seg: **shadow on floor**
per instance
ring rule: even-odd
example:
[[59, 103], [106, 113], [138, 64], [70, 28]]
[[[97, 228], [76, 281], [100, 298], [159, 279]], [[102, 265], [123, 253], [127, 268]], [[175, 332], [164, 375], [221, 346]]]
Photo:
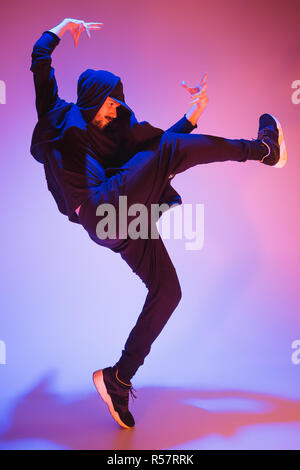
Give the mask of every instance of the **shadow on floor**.
[[[300, 421], [300, 401], [266, 394], [236, 390], [207, 390], [148, 387], [136, 389], [137, 398], [133, 403], [130, 397], [129, 407], [135, 418], [136, 424], [135, 428], [128, 430], [121, 428], [111, 417], [106, 406], [96, 391], [92, 394], [73, 398], [49, 393], [49, 386], [53, 378], [52, 374], [47, 376], [31, 391], [16, 401], [7, 428], [0, 436], [1, 445], [17, 440], [30, 439], [43, 439], [68, 449], [99, 449], [115, 450], [132, 449], [136, 450], [147, 449], [157, 450], [168, 449], [215, 434], [225, 437], [233, 436], [243, 426], [278, 423], [294, 423]], [[207, 409], [204, 403], [228, 400], [240, 402], [245, 400], [245, 406], [225, 410]]]

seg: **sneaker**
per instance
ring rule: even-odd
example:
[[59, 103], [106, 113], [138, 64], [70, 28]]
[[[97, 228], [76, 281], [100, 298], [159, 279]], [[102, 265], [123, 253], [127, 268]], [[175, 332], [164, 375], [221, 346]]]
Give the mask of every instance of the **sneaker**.
[[267, 149], [266, 151], [266, 155], [259, 161], [265, 164], [279, 168], [282, 168], [287, 162], [287, 152], [284, 139], [282, 127], [278, 120], [273, 116], [269, 114], [264, 114], [260, 116], [259, 123], [258, 140], [264, 143]]
[[115, 365], [114, 367], [108, 367], [93, 373], [93, 381], [96, 388], [101, 397], [107, 405], [112, 416], [121, 427], [128, 429], [134, 427], [135, 423], [134, 419], [128, 408], [129, 394], [130, 393], [132, 397], [136, 398], [136, 396], [133, 392], [132, 384], [126, 384], [118, 379], [117, 376], [118, 369]]

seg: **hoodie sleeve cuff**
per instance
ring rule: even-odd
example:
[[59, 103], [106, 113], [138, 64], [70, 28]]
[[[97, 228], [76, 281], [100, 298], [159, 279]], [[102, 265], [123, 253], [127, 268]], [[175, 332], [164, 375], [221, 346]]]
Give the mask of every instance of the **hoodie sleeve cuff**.
[[191, 129], [192, 130], [198, 127], [197, 124], [197, 122], [194, 126], [187, 118], [185, 113], [184, 117], [187, 122], [187, 127], [188, 125]]
[[44, 31], [43, 34], [47, 33], [48, 34], [49, 34], [54, 38], [56, 39], [58, 45], [58, 43], [59, 43], [61, 39], [56, 34], [52, 32], [47, 30], [48, 31]]

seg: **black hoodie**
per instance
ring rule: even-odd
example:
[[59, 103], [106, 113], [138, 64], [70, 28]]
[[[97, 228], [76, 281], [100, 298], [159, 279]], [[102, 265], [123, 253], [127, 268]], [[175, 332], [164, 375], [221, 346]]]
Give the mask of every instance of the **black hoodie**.
[[[79, 223], [75, 209], [97, 191], [102, 182], [118, 171], [121, 166], [137, 152], [144, 149], [153, 141], [160, 138], [164, 131], [144, 121], [139, 123], [132, 110], [125, 102], [122, 83], [119, 77], [108, 71], [87, 69], [78, 79], [77, 94], [77, 103], [67, 102], [58, 96], [58, 90], [53, 67], [51, 67], [51, 54], [60, 41], [60, 37], [46, 30], [33, 46], [31, 70], [34, 75], [38, 121], [34, 129], [31, 142], [30, 152], [36, 160], [43, 164], [48, 188], [55, 200], [59, 210], [73, 222]], [[108, 96], [118, 101], [122, 105], [117, 108], [117, 118], [101, 131], [91, 122]], [[161, 202], [165, 202], [171, 205], [175, 203], [182, 204], [181, 198], [167, 180]], [[189, 133], [195, 128], [185, 116], [165, 132]]]

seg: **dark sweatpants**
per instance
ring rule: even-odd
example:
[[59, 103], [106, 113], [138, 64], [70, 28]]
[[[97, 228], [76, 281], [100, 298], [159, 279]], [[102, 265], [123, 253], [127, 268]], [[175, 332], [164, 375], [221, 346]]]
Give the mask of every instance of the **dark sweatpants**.
[[119, 376], [128, 384], [149, 353], [153, 342], [160, 333], [181, 299], [181, 287], [175, 269], [161, 238], [133, 239], [99, 239], [96, 234], [96, 226], [100, 219], [96, 214], [96, 207], [103, 202], [113, 204], [117, 209], [120, 195], [127, 195], [127, 207], [134, 203], [142, 203], [150, 208], [151, 204], [158, 203], [170, 176], [178, 174], [195, 165], [216, 162], [232, 161], [243, 162], [247, 160], [259, 160], [266, 152], [266, 148], [261, 142], [241, 139], [235, 140], [200, 134], [182, 134], [169, 132], [164, 134], [146, 150], [137, 153], [123, 166], [121, 171], [99, 186], [99, 192], [92, 197], [82, 205], [79, 215], [80, 222], [95, 242], [111, 249], [115, 252], [119, 252], [121, 256], [146, 285], [148, 292], [144, 305], [135, 325], [130, 333], [117, 365], [119, 369]]

